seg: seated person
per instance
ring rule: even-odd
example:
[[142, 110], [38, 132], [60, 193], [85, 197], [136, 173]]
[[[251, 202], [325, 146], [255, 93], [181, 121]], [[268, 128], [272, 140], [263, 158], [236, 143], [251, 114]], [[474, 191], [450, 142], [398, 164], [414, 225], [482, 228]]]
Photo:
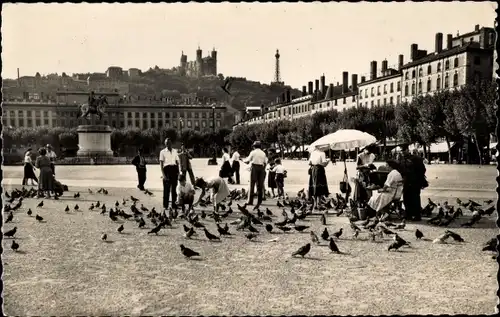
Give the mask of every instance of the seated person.
[[373, 195], [368, 202], [368, 207], [377, 214], [389, 205], [393, 201], [401, 198], [403, 191], [403, 179], [401, 173], [397, 170], [401, 168], [396, 161], [392, 160], [387, 160], [387, 166], [390, 171], [384, 184], [383, 188], [379, 189], [378, 192]]
[[177, 206], [181, 206], [183, 212], [185, 213], [185, 205], [188, 205], [188, 212], [192, 210], [194, 199], [195, 191], [193, 187], [190, 183], [186, 182], [186, 176], [184, 175], [180, 175], [179, 178], [179, 182], [177, 188]]

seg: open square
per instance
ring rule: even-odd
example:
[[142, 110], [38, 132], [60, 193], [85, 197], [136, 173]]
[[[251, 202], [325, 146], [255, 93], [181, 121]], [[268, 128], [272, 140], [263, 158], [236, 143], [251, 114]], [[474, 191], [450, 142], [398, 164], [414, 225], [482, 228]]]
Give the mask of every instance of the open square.
[[[292, 258], [291, 253], [310, 241], [309, 229], [319, 235], [323, 229], [318, 216], [312, 215], [300, 223], [311, 227], [303, 233], [267, 233], [263, 226], [256, 226], [260, 233], [254, 242], [247, 240], [243, 233], [230, 224], [231, 237], [221, 237], [221, 242], [208, 242], [201, 229], [196, 229], [198, 236], [190, 240], [184, 237], [183, 225], [186, 221], [177, 219], [171, 228], [162, 229], [158, 236], [146, 234], [153, 226], [145, 216], [147, 229], [139, 229], [133, 220], [112, 221], [98, 210], [89, 211], [89, 206], [98, 201], [114, 208], [114, 203], [132, 195], [148, 208], [161, 209], [162, 191], [158, 165], [148, 165], [148, 179], [145, 186], [155, 194], [150, 197], [136, 189], [135, 172], [133, 166], [56, 166], [56, 176], [71, 189], [58, 201], [44, 199], [44, 207], [36, 207], [40, 199], [25, 199], [21, 208], [14, 212], [14, 221], [4, 225], [4, 232], [18, 226], [14, 240], [20, 244], [19, 252], [10, 250], [11, 238], [4, 238], [4, 310], [7, 315], [208, 315], [373, 314], [494, 314], [497, 301], [497, 263], [490, 252], [481, 252], [483, 244], [498, 233], [495, 223], [496, 215], [483, 218], [474, 228], [448, 227], [464, 237], [465, 243], [434, 244], [430, 241], [444, 232], [444, 228], [427, 225], [425, 221], [407, 224], [398, 234], [411, 243], [411, 247], [388, 253], [387, 248], [393, 238], [388, 237], [372, 242], [364, 231], [354, 240], [347, 217], [327, 215], [327, 227], [330, 234], [343, 227], [344, 233], [336, 242], [343, 254], [331, 254], [326, 241], [313, 245], [310, 253], [303, 258]], [[428, 165], [426, 170], [430, 186], [422, 192], [423, 205], [430, 197], [435, 203], [447, 201], [456, 206], [455, 199], [482, 201], [496, 198], [493, 166]], [[285, 160], [283, 164], [289, 171], [284, 190], [293, 198], [307, 182], [307, 162]], [[4, 188], [10, 192], [12, 188], [21, 188], [22, 167], [5, 166], [4, 171]], [[343, 173], [343, 164], [325, 168], [331, 192], [336, 193]], [[193, 160], [194, 175], [208, 177], [216, 174], [219, 166], [206, 166], [206, 159]], [[261, 209], [269, 208], [274, 214], [273, 222], [283, 219], [274, 199], [267, 199]], [[179, 243], [201, 253], [200, 260], [184, 258], [180, 251]], [[211, 233], [217, 233], [213, 218], [201, 219]], [[222, 221], [229, 224], [241, 215], [233, 202], [234, 213]], [[248, 187], [248, 173], [242, 168], [242, 185], [230, 188]], [[416, 241], [414, 233], [416, 228], [420, 229], [428, 240]], [[95, 194], [100, 187], [108, 189], [109, 195]], [[348, 163], [349, 174], [354, 176], [354, 163]], [[466, 212], [457, 222], [464, 222], [471, 216]], [[107, 233], [109, 242], [100, 241], [101, 233]], [[35, 221], [35, 214], [42, 216], [45, 222]], [[125, 226], [122, 234], [116, 232], [121, 223]], [[130, 200], [122, 209], [130, 213]], [[75, 192], [82, 194], [80, 198], [72, 198]], [[31, 217], [26, 214], [28, 208], [34, 212]], [[79, 211], [74, 211], [75, 204], [79, 204]]]

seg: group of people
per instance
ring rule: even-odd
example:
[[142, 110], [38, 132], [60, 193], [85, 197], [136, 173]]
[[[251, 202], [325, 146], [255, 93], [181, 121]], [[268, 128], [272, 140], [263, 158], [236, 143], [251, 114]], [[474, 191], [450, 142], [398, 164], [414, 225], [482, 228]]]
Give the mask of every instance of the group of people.
[[404, 216], [406, 220], [413, 220], [417, 221], [421, 220], [421, 190], [427, 187], [428, 183], [425, 176], [426, 170], [422, 157], [410, 153], [408, 146], [403, 146], [403, 151], [398, 159], [394, 160], [387, 160], [386, 165], [379, 168], [379, 172], [383, 172], [387, 173], [387, 177], [380, 189], [375, 193], [371, 193], [375, 183], [372, 179], [373, 171], [376, 169], [373, 163], [375, 159], [374, 150], [374, 144], [364, 148], [362, 153], [358, 154], [357, 165], [358, 174], [355, 183], [354, 200], [368, 209], [368, 214], [375, 214], [379, 213], [389, 206], [392, 202], [396, 202], [403, 198], [404, 209], [405, 213]]
[[[32, 149], [28, 148], [24, 155], [24, 173], [22, 183], [22, 185], [29, 185], [27, 181], [31, 181], [31, 185], [38, 186], [39, 197], [43, 197], [50, 198], [52, 193], [55, 199], [58, 199], [58, 192], [55, 188], [57, 184], [55, 178], [55, 161], [57, 157], [51, 145], [47, 144], [46, 146], [39, 149], [35, 163], [33, 163], [32, 156]], [[39, 173], [38, 178], [36, 175], [35, 170], [38, 169]]]

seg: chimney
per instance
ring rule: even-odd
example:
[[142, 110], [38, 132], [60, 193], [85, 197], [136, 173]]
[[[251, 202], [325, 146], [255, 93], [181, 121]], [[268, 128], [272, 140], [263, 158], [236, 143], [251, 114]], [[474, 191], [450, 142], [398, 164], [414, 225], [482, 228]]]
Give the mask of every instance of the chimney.
[[342, 90], [342, 94], [344, 94], [348, 92], [349, 91], [348, 88], [348, 72], [344, 71], [343, 74]]
[[319, 81], [320, 80], [315, 80], [315, 94], [318, 94], [320, 90]]
[[411, 60], [414, 61], [417, 59], [418, 59], [418, 44], [411, 44]]
[[320, 77], [321, 85], [321, 95], [323, 98], [326, 94], [326, 91], [325, 78], [324, 74]]
[[334, 86], [333, 84], [329, 84], [328, 93], [328, 99], [332, 99], [333, 98], [334, 90]]
[[352, 74], [351, 77], [352, 86], [352, 90], [353, 92], [357, 92], [358, 88], [357, 90], [357, 80], [358, 75], [356, 74]]
[[306, 96], [307, 94], [307, 87], [306, 86], [302, 86], [302, 97]]
[[18, 67], [17, 69], [17, 78], [19, 81], [20, 77], [20, 71]]
[[401, 69], [404, 63], [404, 55], [400, 54], [399, 57], [398, 66], [398, 70], [402, 70]]
[[285, 100], [285, 98], [286, 96], [284, 92], [281, 94], [280, 102], [283, 103], [287, 102]]
[[386, 72], [388, 67], [388, 63], [387, 60], [383, 60], [382, 63], [382, 73], [385, 73]]
[[314, 82], [310, 81], [308, 83], [308, 94], [311, 95], [313, 94], [313, 83]]
[[451, 34], [447, 34], [447, 48], [448, 50], [453, 48], [453, 43], [452, 45], [453, 39], [453, 35]]
[[292, 91], [288, 90], [286, 92], [286, 102], [289, 103], [291, 102], [291, 92]]
[[439, 54], [440, 53], [442, 52], [443, 46], [443, 34], [441, 33], [436, 33], [435, 38], [435, 52]]
[[361, 76], [361, 83], [364, 83], [366, 81], [366, 77], [365, 76]]
[[377, 77], [377, 63], [376, 61], [372, 61], [371, 63], [370, 80], [376, 79]]
[[475, 26], [475, 32], [478, 32], [480, 29], [480, 25], [478, 24], [476, 25]]

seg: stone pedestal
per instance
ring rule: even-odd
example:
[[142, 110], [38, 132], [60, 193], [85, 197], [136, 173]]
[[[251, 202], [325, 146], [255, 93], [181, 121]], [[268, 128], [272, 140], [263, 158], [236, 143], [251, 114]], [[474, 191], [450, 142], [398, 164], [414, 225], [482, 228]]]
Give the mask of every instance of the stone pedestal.
[[77, 128], [79, 144], [79, 149], [77, 155], [81, 157], [113, 157], [113, 152], [111, 148], [111, 134], [112, 130], [109, 126], [103, 125], [81, 125]]

